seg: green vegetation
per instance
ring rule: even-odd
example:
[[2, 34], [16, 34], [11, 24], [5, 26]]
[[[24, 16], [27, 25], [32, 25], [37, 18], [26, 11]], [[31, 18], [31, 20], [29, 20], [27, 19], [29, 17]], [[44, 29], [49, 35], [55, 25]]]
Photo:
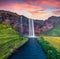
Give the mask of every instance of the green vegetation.
[[57, 51], [60, 51], [60, 37], [56, 37], [50, 36], [43, 36], [44, 40], [48, 41], [51, 45], [55, 47]]
[[60, 36], [60, 27], [58, 27], [60, 26], [56, 27], [44, 33], [44, 35], [51, 36]]
[[38, 41], [42, 46], [42, 47], [46, 54], [48, 59], [60, 59], [60, 36], [59, 38], [60, 34], [60, 28], [58, 27], [57, 27], [53, 28], [53, 29], [46, 32], [42, 35], [41, 34], [39, 39], [37, 39]]
[[60, 59], [60, 51], [57, 51], [55, 47], [50, 43], [47, 41], [42, 37], [41, 36], [38, 40], [40, 44], [41, 42], [42, 47], [46, 54], [48, 59]]
[[25, 43], [29, 40], [27, 38], [23, 38], [19, 33], [12, 29], [10, 25], [8, 24], [3, 24], [5, 23], [1, 24], [0, 25], [0, 59], [5, 59], [15, 50], [19, 47], [20, 47]]

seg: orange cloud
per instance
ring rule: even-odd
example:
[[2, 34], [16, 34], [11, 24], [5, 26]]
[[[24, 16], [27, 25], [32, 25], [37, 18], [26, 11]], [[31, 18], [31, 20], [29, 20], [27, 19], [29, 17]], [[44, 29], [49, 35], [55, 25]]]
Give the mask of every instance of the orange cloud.
[[[6, 10], [18, 13], [18, 14], [22, 14], [28, 17], [28, 16], [35, 19], [47, 19], [49, 17], [54, 15], [55, 13], [55, 15], [59, 14], [60, 15], [60, 13], [59, 13], [60, 11], [58, 11], [54, 12], [55, 10], [52, 12], [45, 11], [51, 7], [53, 8], [60, 9], [60, 2], [56, 0], [24, 0], [24, 3], [17, 3], [19, 2], [12, 3], [14, 2], [9, 3], [5, 2], [0, 4], [0, 10]], [[31, 17], [29, 14], [30, 12], [32, 15]], [[51, 11], [51, 10], [52, 9], [48, 10]], [[23, 13], [23, 11], [24, 11], [24, 12]]]

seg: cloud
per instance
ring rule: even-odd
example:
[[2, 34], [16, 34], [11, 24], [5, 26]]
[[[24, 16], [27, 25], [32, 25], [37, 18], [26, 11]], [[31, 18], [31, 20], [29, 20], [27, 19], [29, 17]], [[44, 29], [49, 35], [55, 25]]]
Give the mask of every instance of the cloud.
[[47, 6], [55, 8], [60, 8], [60, 1], [58, 0], [25, 0], [25, 2], [31, 4], [39, 6]]
[[25, 2], [22, 0], [0, 0], [0, 2]]
[[[28, 17], [30, 17], [36, 19], [46, 19], [51, 16], [56, 15], [60, 15], [60, 11], [58, 11], [60, 8], [60, 0], [0, 0], [0, 10], [6, 10], [18, 13], [18, 14], [22, 14]], [[32, 16], [28, 15], [31, 14], [32, 14]], [[26, 15], [26, 13], [27, 13], [27, 14]]]
[[52, 12], [56, 15], [60, 15], [60, 10], [56, 11]]

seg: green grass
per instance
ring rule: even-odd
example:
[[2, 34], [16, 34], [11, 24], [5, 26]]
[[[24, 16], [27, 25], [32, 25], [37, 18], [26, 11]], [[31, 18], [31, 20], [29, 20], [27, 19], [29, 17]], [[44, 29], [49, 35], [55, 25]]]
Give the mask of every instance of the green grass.
[[60, 27], [56, 27], [44, 33], [44, 35], [51, 36], [60, 36]]
[[46, 54], [48, 59], [60, 59], [60, 27], [54, 27], [54, 28], [46, 32], [39, 36], [41, 37], [38, 39], [37, 38], [38, 41], [41, 45], [43, 49]]
[[50, 43], [47, 41], [42, 37], [41, 36], [38, 40], [37, 38], [38, 41], [41, 45], [43, 50], [46, 54], [48, 59], [60, 59], [60, 51], [57, 51], [55, 47]]
[[25, 43], [29, 40], [27, 38], [23, 38], [19, 33], [12, 29], [10, 25], [4, 24], [0, 24], [0, 59], [5, 59], [15, 50], [19, 47], [20, 47]]
[[55, 37], [51, 36], [43, 36], [44, 40], [48, 42], [54, 47], [55, 47], [58, 52], [60, 52], [60, 37], [57, 37], [53, 36]]

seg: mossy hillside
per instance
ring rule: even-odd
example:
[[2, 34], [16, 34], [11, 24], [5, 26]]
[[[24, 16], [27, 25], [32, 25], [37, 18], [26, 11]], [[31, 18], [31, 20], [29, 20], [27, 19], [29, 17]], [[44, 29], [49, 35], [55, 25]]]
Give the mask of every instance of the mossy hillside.
[[19, 47], [20, 47], [25, 43], [29, 40], [26, 38], [24, 38], [20, 35], [21, 34], [12, 29], [10, 25], [8, 24], [6, 24], [2, 23], [1, 25], [0, 23], [0, 59], [5, 59], [15, 50]]

